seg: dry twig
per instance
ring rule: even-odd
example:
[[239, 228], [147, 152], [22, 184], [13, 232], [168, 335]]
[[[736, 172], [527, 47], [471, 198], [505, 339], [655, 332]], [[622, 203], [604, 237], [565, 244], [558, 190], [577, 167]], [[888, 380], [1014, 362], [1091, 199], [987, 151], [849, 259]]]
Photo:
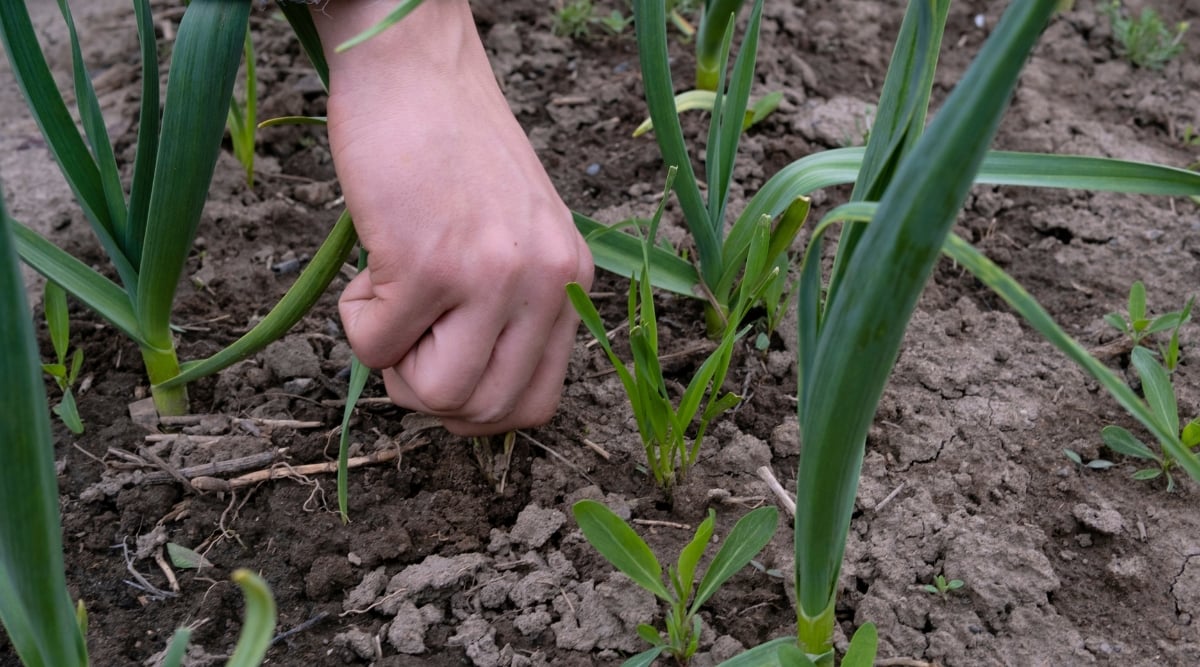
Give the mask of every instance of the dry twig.
[[773, 472], [769, 466], [762, 466], [757, 471], [758, 476], [764, 481], [775, 495], [780, 504], [788, 511], [790, 515], [794, 516], [796, 512], [796, 504], [795, 500], [782, 486], [776, 478]]

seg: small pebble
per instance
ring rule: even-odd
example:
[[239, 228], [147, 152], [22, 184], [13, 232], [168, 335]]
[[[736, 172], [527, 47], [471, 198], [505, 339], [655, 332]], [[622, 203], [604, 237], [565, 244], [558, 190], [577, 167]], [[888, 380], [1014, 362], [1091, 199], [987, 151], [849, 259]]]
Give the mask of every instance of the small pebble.
[[977, 28], [981, 29], [985, 28], [986, 24], [986, 18], [984, 14], [976, 14], [974, 18], [974, 23]]
[[585, 171], [588, 176], [594, 176], [600, 173], [601, 169], [601, 165], [598, 163], [593, 163], [588, 165]]
[[619, 63], [613, 67], [613, 72], [618, 74], [627, 72], [630, 68], [629, 62], [625, 61]]
[[301, 395], [310, 389], [314, 384], [313, 378], [295, 378], [284, 383], [283, 388], [284, 393]]

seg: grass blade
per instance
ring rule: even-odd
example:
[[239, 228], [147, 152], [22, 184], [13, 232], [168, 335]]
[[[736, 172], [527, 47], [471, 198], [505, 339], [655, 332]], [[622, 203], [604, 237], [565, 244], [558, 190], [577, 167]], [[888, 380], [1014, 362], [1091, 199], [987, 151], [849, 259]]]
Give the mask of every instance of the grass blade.
[[637, 584], [662, 599], [669, 602], [672, 598], [663, 585], [661, 567], [646, 543], [623, 521], [603, 504], [590, 500], [582, 500], [573, 505], [573, 513], [588, 542], [607, 560]]
[[372, 38], [398, 22], [414, 10], [421, 4], [422, 0], [402, 0], [389, 14], [373, 26], [336, 47], [336, 52], [341, 53]]
[[350, 423], [354, 410], [372, 370], [364, 365], [357, 357], [352, 355], [351, 362], [351, 369], [339, 440], [339, 448], [337, 478], [337, 493], [339, 512], [343, 523], [349, 523], [348, 506], [348, 464]]
[[1001, 151], [992, 151], [987, 154], [976, 178], [976, 183], [983, 184], [1082, 189], [1098, 191], [1176, 196], [1200, 195], [1200, 173], [1178, 168], [1132, 161], [1083, 156], [1057, 155]]
[[191, 630], [186, 627], [181, 627], [173, 634], [166, 653], [163, 658], [162, 667], [180, 667], [186, 654], [188, 644], [190, 640]]
[[69, 314], [65, 291], [58, 285], [52, 281], [47, 281], [44, 288], [43, 297], [43, 310], [52, 344], [58, 363], [63, 364], [66, 358], [69, 335]]
[[[851, 196], [851, 201], [879, 201], [891, 183], [904, 157], [911, 152], [923, 131], [940, 47], [949, 8], [949, 0], [933, 0], [932, 2], [914, 1], [909, 3], [897, 41], [879, 102], [877, 118], [872, 127], [861, 170]], [[861, 225], [843, 226], [828, 288], [829, 300], [833, 299], [841, 286], [846, 269], [865, 230]]]
[[0, 201], [0, 320], [6, 324], [0, 328], [0, 402], [7, 416], [0, 421], [0, 523], [0, 617], [20, 658], [28, 667], [81, 667], [87, 664], [86, 648], [66, 586], [53, 445], [50, 431], [49, 412], [42, 379], [38, 353], [7, 215]]
[[309, 311], [338, 273], [357, 240], [349, 212], [343, 212], [332, 230], [307, 266], [281, 299], [255, 327], [229, 346], [208, 358], [184, 364], [180, 374], [162, 383], [163, 388], [177, 387], [219, 371], [259, 351], [283, 335]]
[[[577, 229], [587, 241], [597, 267], [625, 277], [637, 275], [644, 264], [643, 241], [629, 234], [622, 233], [618, 229], [621, 225], [608, 226], [581, 214], [572, 212]], [[650, 277], [652, 286], [686, 296], [699, 297], [697, 288], [701, 278], [692, 264], [658, 246], [647, 249], [650, 265]]]
[[715, 512], [710, 508], [707, 517], [698, 527], [691, 541], [681, 550], [678, 560], [677, 573], [682, 590], [677, 590], [680, 600], [687, 600], [691, 595], [696, 568], [711, 539], [714, 530], [715, 518]]
[[271, 644], [276, 623], [276, 609], [274, 599], [265, 581], [258, 575], [246, 569], [239, 569], [234, 572], [231, 577], [241, 588], [245, 597], [245, 617], [243, 627], [233, 655], [229, 660], [226, 667], [257, 667], [262, 664], [265, 655]]
[[[340, 430], [337, 475], [337, 495], [340, 515], [344, 524], [349, 523], [348, 506], [348, 471], [350, 422], [355, 408], [370, 375], [371, 370], [359, 360], [357, 356], [352, 354], [347, 394]], [[360, 248], [357, 268], [361, 271], [367, 266], [368, 256], [365, 249]]]
[[779, 660], [778, 655], [781, 647], [796, 646], [796, 637], [788, 636], [774, 639], [759, 645], [720, 663], [717, 667], [785, 667]]
[[651, 667], [662, 652], [666, 650], [666, 646], [656, 646], [641, 653], [635, 655], [623, 662], [621, 667]]

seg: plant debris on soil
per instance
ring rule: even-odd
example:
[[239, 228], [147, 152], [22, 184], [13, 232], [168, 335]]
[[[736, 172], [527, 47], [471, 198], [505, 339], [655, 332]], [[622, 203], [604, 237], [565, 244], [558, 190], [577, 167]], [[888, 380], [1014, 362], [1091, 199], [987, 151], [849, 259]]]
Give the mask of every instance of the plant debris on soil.
[[[750, 508], [777, 500], [756, 471], [768, 465], [785, 488], [793, 485], [798, 452], [792, 322], [762, 352], [743, 342], [726, 385], [747, 399], [713, 426], [690, 478], [667, 496], [643, 470], [641, 444], [618, 379], [582, 331], [554, 422], [518, 436], [501, 493], [480, 467], [469, 444], [386, 402], [381, 381], [373, 380], [352, 424], [353, 457], [365, 457], [350, 474], [350, 524], [338, 520], [332, 473], [350, 354], [335, 313], [342, 278], [286, 339], [190, 389], [196, 418], [168, 423], [132, 419], [127, 405], [148, 394], [135, 346], [73, 303], [72, 342], [86, 350], [78, 403], [87, 431], [78, 437], [55, 423], [69, 586], [89, 611], [88, 647], [96, 665], [153, 665], [177, 626], [194, 627], [189, 665], [221, 664], [237, 640], [242, 601], [228, 576], [235, 567], [259, 571], [271, 585], [280, 613], [269, 665], [615, 665], [644, 647], [634, 628], [657, 618], [663, 608], [592, 551], [569, 515], [572, 502], [600, 499], [633, 524], [659, 554], [676, 554], [712, 506], [721, 536]], [[1108, 423], [1138, 428], [1107, 395], [968, 274], [943, 260], [922, 299], [871, 432], [841, 580], [838, 645], [867, 620], [879, 625], [881, 665], [1200, 665], [1200, 520], [1193, 481], [1169, 495], [1161, 483], [1130, 480], [1136, 464], [1103, 449], [1099, 430]], [[1177, 308], [1200, 289], [1200, 206], [1187, 199], [979, 186], [957, 230], [1026, 286], [1067, 330], [1091, 348], [1118, 337], [1101, 319], [1122, 307], [1131, 282], [1144, 280], [1152, 307]], [[652, 138], [629, 136], [646, 113], [631, 33], [570, 40], [552, 35], [549, 2], [475, 2], [479, 26], [508, 99], [568, 205], [610, 223], [652, 210], [665, 173]], [[326, 136], [311, 127], [261, 130], [254, 189], [230, 154], [223, 154], [177, 306], [182, 357], [201, 358], [233, 340], [268, 309], [295, 276], [271, 268], [313, 253], [341, 208]], [[1077, 0], [1075, 9], [1054, 19], [1025, 71], [998, 140], [998, 148], [1107, 156], [1185, 166], [1200, 157], [1180, 140], [1184, 127], [1200, 125], [1200, 38], [1185, 35], [1185, 52], [1160, 71], [1139, 69], [1120, 57], [1096, 1]], [[776, 170], [807, 153], [862, 142], [903, 10], [902, 2], [766, 2], [757, 91], [783, 90], [781, 107], [747, 134], [730, 196], [734, 211]], [[3, 64], [0, 166], [11, 213], [90, 262], [100, 256]], [[771, 545], [706, 605], [699, 665], [711, 665], [757, 643], [793, 632], [790, 525], [784, 520]], [[120, 159], [131, 163], [139, 91], [136, 36], [127, 2], [103, 0], [75, 8], [85, 51]], [[266, 10], [253, 15], [262, 117], [325, 113], [322, 89], [285, 23]], [[1000, 3], [966, 0], [952, 5], [934, 97], [943, 99], [999, 17]], [[700, 304], [662, 294], [658, 305], [667, 373], [686, 380], [699, 362], [704, 329]], [[1182, 328], [1183, 362], [1174, 376], [1183, 415], [1200, 413], [1195, 324]], [[55, 71], [67, 80], [71, 59], [53, 3], [31, 7]], [[602, 315], [619, 322], [627, 281], [602, 274], [595, 289]], [[1200, 0], [1155, 4], [1168, 23], [1200, 19]], [[199, 568], [181, 568], [169, 558], [168, 543], [204, 556]], [[1062, 450], [1117, 462], [1110, 470], [1093, 470], [1071, 463]], [[675, 43], [676, 81], [691, 77], [690, 46]], [[161, 35], [179, 19], [172, 3], [155, 2]], [[940, 575], [964, 584], [940, 596], [923, 590]], [[0, 667], [19, 664], [5, 640], [0, 639]], [[835, 192], [814, 197], [818, 210], [841, 200]], [[1116, 352], [1104, 361], [1127, 369], [1129, 356]], [[695, 141], [703, 136], [698, 115], [687, 124]], [[676, 210], [669, 236], [684, 239]]]

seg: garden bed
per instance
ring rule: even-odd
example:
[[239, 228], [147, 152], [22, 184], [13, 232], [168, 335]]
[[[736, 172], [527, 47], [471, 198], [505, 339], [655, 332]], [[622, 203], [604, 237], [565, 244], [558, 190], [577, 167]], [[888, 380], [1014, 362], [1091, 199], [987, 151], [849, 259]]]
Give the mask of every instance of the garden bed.
[[[277, 598], [281, 639], [267, 657], [278, 665], [614, 665], [643, 646], [634, 629], [662, 611], [588, 546], [569, 515], [572, 502], [593, 497], [630, 516], [657, 554], [676, 555], [710, 506], [718, 511], [718, 536], [751, 507], [776, 501], [755, 471], [768, 465], [787, 488], [794, 480], [798, 454], [792, 326], [781, 329], [765, 352], [741, 343], [726, 385], [747, 399], [713, 426], [692, 475], [668, 497], [641, 468], [642, 450], [619, 380], [581, 329], [558, 415], [551, 424], [518, 437], [501, 492], [480, 467], [470, 444], [380, 401], [361, 405], [352, 426], [355, 455], [401, 451], [398, 458], [351, 471], [349, 526], [337, 517], [333, 475], [315, 474], [202, 494], [151, 474], [280, 448], [292, 467], [334, 460], [349, 353], [335, 314], [343, 278], [290, 335], [261, 354], [191, 387], [193, 411], [213, 417], [166, 429], [150, 443], [125, 406], [148, 393], [136, 347], [88, 312], [72, 308], [73, 337], [86, 351], [79, 405], [87, 430], [78, 438], [56, 423], [69, 586], [89, 608], [89, 649], [96, 665], [145, 665], [179, 625], [193, 625], [195, 664], [230, 653], [240, 626], [240, 594], [227, 575], [240, 566], [262, 573]], [[1019, 320], [971, 275], [943, 259], [922, 298], [871, 433], [841, 581], [838, 637], [871, 620], [880, 626], [880, 665], [1200, 665], [1200, 526], [1194, 482], [1166, 494], [1163, 483], [1130, 480], [1135, 464], [1101, 448], [1100, 428], [1113, 423], [1140, 430], [1096, 384]], [[970, 198], [956, 229], [1028, 288], [1068, 332], [1134, 377], [1103, 315], [1122, 308], [1131, 282], [1144, 280], [1153, 312], [1179, 308], [1200, 286], [1200, 207], [1189, 200], [981, 186]], [[552, 35], [547, 2], [477, 2], [477, 19], [509, 101], [568, 205], [608, 223], [652, 212], [665, 175], [653, 139], [629, 137], [645, 113], [632, 34], [569, 40]], [[258, 184], [247, 189], [235, 159], [223, 154], [177, 307], [182, 357], [206, 357], [247, 329], [291, 283], [283, 260], [312, 255], [341, 208], [324, 132], [292, 127], [260, 132]], [[1184, 127], [1200, 125], [1200, 36], [1188, 33], [1185, 53], [1160, 71], [1137, 69], [1115, 54], [1108, 24], [1089, 0], [1078, 0], [1076, 9], [1055, 19], [1026, 69], [997, 142], [999, 148], [1107, 156], [1184, 166], [1199, 156], [1180, 140]], [[756, 91], [783, 90], [784, 105], [746, 135], [731, 195], [734, 210], [781, 166], [814, 151], [862, 142], [901, 16], [902, 2], [767, 1]], [[787, 520], [754, 566], [734, 577], [705, 608], [701, 666], [795, 629], [789, 586], [793, 535]], [[92, 262], [101, 259], [18, 96], [1, 98], [0, 168], [11, 213]], [[126, 2], [106, 0], [81, 6], [77, 18], [119, 159], [131, 160], [138, 89], [135, 35]], [[259, 57], [260, 116], [323, 112], [323, 94], [285, 23], [260, 10], [252, 18]], [[966, 1], [952, 6], [934, 98], [936, 108], [998, 18], [997, 3]], [[700, 303], [663, 295], [658, 304], [667, 372], [685, 383], [707, 350]], [[1200, 413], [1195, 324], [1182, 330], [1184, 359], [1174, 378], [1185, 419]], [[166, 540], [203, 552], [213, 567], [176, 571], [177, 593], [154, 557]], [[52, 66], [66, 77], [70, 62], [56, 8], [43, 2], [33, 17], [49, 36]], [[621, 321], [628, 281], [602, 274], [593, 291], [610, 327]], [[1200, 20], [1200, 2], [1157, 3], [1168, 21]], [[1109, 470], [1089, 470], [1068, 461], [1062, 449], [1118, 463]], [[921, 589], [940, 573], [965, 585], [943, 596]], [[691, 75], [690, 51], [676, 45], [677, 80]], [[843, 198], [816, 194], [817, 215]], [[16, 90], [6, 65], [0, 65], [0, 87]], [[0, 666], [18, 664], [0, 639]], [[179, 13], [155, 4], [168, 29]], [[698, 115], [686, 124], [694, 138], [703, 135]], [[382, 382], [372, 381], [366, 396], [383, 396]]]

